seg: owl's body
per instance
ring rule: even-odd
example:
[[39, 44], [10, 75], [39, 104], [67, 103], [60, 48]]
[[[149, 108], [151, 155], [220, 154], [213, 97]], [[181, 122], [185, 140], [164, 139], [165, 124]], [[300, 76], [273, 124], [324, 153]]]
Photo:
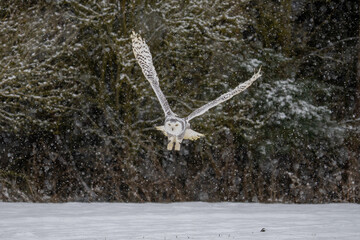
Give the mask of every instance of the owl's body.
[[199, 138], [204, 136], [204, 135], [195, 131], [191, 129], [190, 128], [190, 123], [184, 118], [180, 118], [176, 116], [168, 116], [165, 120], [164, 126], [159, 126], [155, 128], [165, 133], [163, 134], [168, 137], [169, 142], [167, 146], [167, 150], [172, 150], [175, 144], [175, 150], [178, 151], [180, 150], [181, 142], [185, 139], [191, 140], [195, 140]]
[[194, 118], [203, 114], [219, 104], [228, 100], [234, 96], [248, 88], [253, 82], [261, 76], [260, 70], [252, 76], [252, 78], [245, 82], [240, 84], [234, 89], [224, 94], [212, 101], [195, 110], [188, 116], [184, 118], [177, 117], [175, 113], [173, 113], [159, 85], [159, 80], [152, 61], [152, 57], [149, 48], [145, 42], [140, 36], [133, 32], [131, 36], [133, 49], [134, 54], [142, 70], [145, 77], [150, 83], [160, 103], [165, 114], [165, 119], [164, 126], [155, 127], [164, 133], [168, 138], [169, 142], [167, 146], [167, 150], [172, 150], [174, 146], [176, 151], [180, 151], [181, 142], [185, 139], [196, 140], [204, 135], [191, 129], [189, 121]]

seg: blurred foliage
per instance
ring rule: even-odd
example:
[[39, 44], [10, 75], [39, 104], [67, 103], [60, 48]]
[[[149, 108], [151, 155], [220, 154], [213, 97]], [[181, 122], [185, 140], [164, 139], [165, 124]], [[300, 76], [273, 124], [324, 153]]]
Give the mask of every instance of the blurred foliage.
[[[17, 1], [1, 1], [0, 13], [0, 201], [195, 201], [314, 202], [360, 202], [360, 160], [359, 101], [360, 77], [357, 71], [359, 47], [359, 4], [350, 2], [285, 0], [281, 1], [219, 1], [215, 0], [163, 1], [80, 1], [70, 0], [48, 1]], [[248, 79], [256, 68], [262, 66], [265, 76], [245, 92], [192, 121], [192, 128], [206, 135], [204, 139], [193, 142], [184, 141], [181, 152], [166, 152], [166, 138], [153, 127], [163, 123], [163, 112], [150, 86], [143, 76], [133, 56], [129, 36], [132, 30], [139, 32], [149, 45], [162, 88], [174, 112], [185, 116], [200, 106]]]

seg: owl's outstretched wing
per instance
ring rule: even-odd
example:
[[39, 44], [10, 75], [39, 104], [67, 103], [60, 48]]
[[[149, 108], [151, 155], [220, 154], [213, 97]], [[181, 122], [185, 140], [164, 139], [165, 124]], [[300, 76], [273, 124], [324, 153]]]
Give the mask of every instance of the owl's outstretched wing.
[[189, 121], [194, 118], [203, 114], [209, 110], [210, 109], [220, 104], [221, 103], [226, 101], [230, 99], [234, 96], [240, 93], [252, 85], [252, 83], [258, 79], [261, 75], [261, 67], [258, 72], [257, 72], [248, 80], [247, 81], [240, 84], [234, 89], [222, 95], [216, 99], [206, 104], [192, 112], [187, 118], [186, 116], [186, 120]]
[[159, 84], [159, 80], [155, 69], [153, 65], [152, 56], [150, 52], [149, 48], [145, 41], [136, 33], [132, 32], [131, 36], [132, 42], [132, 48], [136, 59], [141, 68], [143, 73], [145, 77], [150, 83], [159, 101], [166, 116], [171, 115], [175, 115], [171, 110], [167, 100], [160, 88]]

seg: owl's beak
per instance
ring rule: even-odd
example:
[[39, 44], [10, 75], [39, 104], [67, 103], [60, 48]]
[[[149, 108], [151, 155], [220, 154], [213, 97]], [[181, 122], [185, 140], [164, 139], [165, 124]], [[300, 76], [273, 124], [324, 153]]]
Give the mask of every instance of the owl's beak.
[[174, 128], [172, 128], [172, 131], [174, 131]]

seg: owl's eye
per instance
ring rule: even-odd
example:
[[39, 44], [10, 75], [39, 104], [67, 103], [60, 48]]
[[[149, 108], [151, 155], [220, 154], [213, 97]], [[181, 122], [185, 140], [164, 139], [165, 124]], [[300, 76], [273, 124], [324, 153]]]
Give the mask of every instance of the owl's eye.
[[176, 127], [180, 125], [178, 123], [174, 125], [176, 126]]
[[168, 122], [168, 126], [171, 126], [170, 122], [169, 124]]

